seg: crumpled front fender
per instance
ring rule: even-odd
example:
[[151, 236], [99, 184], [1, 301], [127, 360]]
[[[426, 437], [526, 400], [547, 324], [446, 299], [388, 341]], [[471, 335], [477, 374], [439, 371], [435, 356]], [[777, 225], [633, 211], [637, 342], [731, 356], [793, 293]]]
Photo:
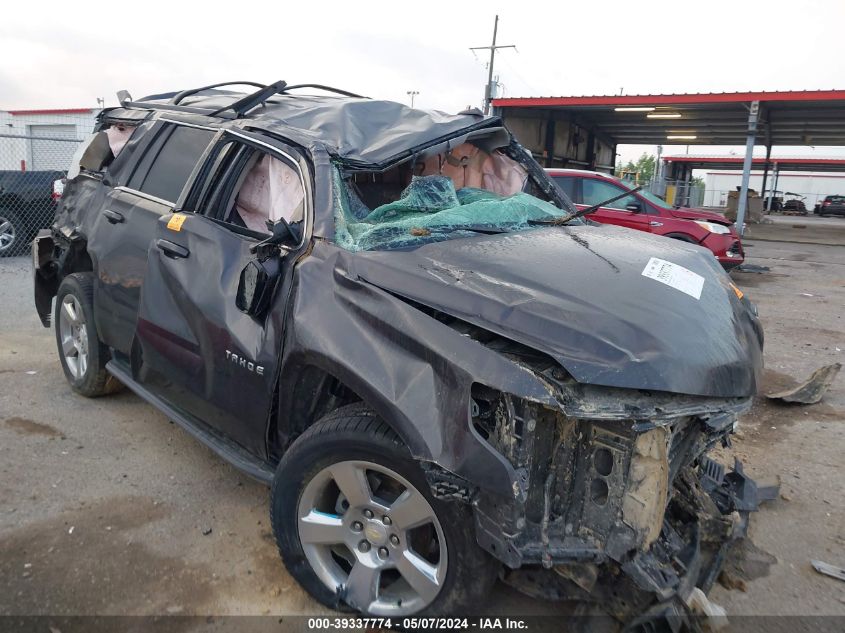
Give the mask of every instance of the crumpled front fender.
[[439, 467], [466, 480], [467, 485], [511, 497], [516, 477], [513, 467], [471, 428], [470, 413], [472, 387], [475, 382], [553, 408], [558, 403], [548, 383], [535, 373], [443, 323], [396, 296], [358, 278], [354, 269], [354, 255], [318, 240], [311, 255], [298, 265], [289, 313], [280, 390], [283, 400], [294, 388], [285, 381], [299, 373], [298, 368], [315, 366], [334, 376], [376, 410], [404, 440], [414, 457]]

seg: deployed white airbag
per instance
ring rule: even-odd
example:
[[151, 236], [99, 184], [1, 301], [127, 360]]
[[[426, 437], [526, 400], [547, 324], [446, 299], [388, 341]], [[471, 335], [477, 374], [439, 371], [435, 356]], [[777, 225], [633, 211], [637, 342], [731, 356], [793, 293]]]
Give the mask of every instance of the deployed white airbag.
[[469, 143], [463, 143], [447, 153], [434, 155], [425, 160], [422, 175], [442, 175], [451, 178], [456, 190], [466, 187], [484, 189], [506, 197], [521, 191], [527, 178], [527, 171], [515, 161], [498, 151], [488, 153]]
[[236, 209], [247, 228], [264, 233], [268, 232], [266, 223], [268, 219], [275, 222], [282, 218], [291, 223], [298, 222], [303, 219], [304, 192], [297, 172], [285, 163], [268, 155], [264, 155], [249, 171], [239, 192], [236, 202]]

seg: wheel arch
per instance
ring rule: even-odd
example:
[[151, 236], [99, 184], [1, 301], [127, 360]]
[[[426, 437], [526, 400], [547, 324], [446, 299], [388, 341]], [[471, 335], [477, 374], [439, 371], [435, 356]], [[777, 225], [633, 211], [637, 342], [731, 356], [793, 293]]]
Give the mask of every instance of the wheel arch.
[[83, 240], [74, 240], [66, 242], [52, 234], [49, 229], [43, 229], [36, 238], [38, 242], [37, 253], [37, 266], [34, 276], [34, 294], [36, 309], [42, 324], [45, 328], [51, 326], [52, 306], [52, 301], [56, 294], [61, 283], [68, 275], [81, 272], [94, 272], [94, 263], [87, 249], [87, 242]]
[[683, 233], [676, 231], [664, 234], [664, 237], [670, 238], [689, 243], [696, 244], [701, 243], [695, 237], [689, 234]]
[[382, 421], [394, 431], [415, 456], [425, 458], [430, 456], [429, 448], [419, 433], [408, 424], [403, 424], [387, 400], [353, 374], [344, 372], [340, 367], [329, 368], [327, 363], [311, 358], [308, 362], [297, 363], [293, 366], [284, 363], [277, 379], [267, 434], [268, 456], [274, 463], [278, 461], [291, 443], [304, 432], [325, 416], [342, 407], [357, 402], [364, 403], [377, 413]]

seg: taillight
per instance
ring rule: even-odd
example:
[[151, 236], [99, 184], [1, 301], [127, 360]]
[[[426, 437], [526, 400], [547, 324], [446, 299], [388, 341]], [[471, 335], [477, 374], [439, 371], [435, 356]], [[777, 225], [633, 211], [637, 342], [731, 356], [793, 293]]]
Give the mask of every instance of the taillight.
[[831, 202], [829, 201], [824, 201], [823, 206], [830, 206]]
[[52, 188], [51, 197], [54, 203], [56, 203], [62, 198], [65, 184], [65, 179], [64, 178], [53, 181]]

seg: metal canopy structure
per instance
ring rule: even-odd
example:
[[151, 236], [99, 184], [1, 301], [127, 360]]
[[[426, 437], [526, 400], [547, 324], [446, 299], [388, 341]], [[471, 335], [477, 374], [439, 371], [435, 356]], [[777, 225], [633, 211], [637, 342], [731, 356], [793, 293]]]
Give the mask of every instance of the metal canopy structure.
[[[768, 161], [763, 157], [753, 157], [752, 162], [752, 169], [764, 169], [768, 165], [781, 171], [836, 172], [845, 172], [845, 158], [782, 157], [770, 157]], [[678, 167], [688, 169], [707, 169], [740, 170], [745, 159], [741, 156], [708, 156], [681, 155], [677, 156], [663, 156], [662, 160], [667, 171], [672, 171]]]
[[737, 228], [742, 231], [755, 143], [765, 146], [763, 188], [764, 192], [773, 146], [845, 146], [845, 90], [797, 91], [595, 96], [505, 98], [493, 100], [495, 110], [526, 145], [547, 166], [577, 166], [592, 169], [613, 169], [617, 144], [677, 145], [747, 145], [742, 163], [743, 175], [737, 215]]
[[[825, 90], [821, 91], [802, 91], [599, 96], [507, 98], [493, 100], [493, 104], [505, 117], [543, 115], [561, 120], [577, 120], [612, 140], [614, 144], [634, 144], [665, 145], [669, 144], [744, 145], [746, 140], [750, 104], [756, 100], [760, 104], [757, 132], [763, 144], [779, 146], [792, 145], [834, 146], [845, 145], [845, 90]], [[671, 139], [670, 136], [696, 136], [696, 139]]]

